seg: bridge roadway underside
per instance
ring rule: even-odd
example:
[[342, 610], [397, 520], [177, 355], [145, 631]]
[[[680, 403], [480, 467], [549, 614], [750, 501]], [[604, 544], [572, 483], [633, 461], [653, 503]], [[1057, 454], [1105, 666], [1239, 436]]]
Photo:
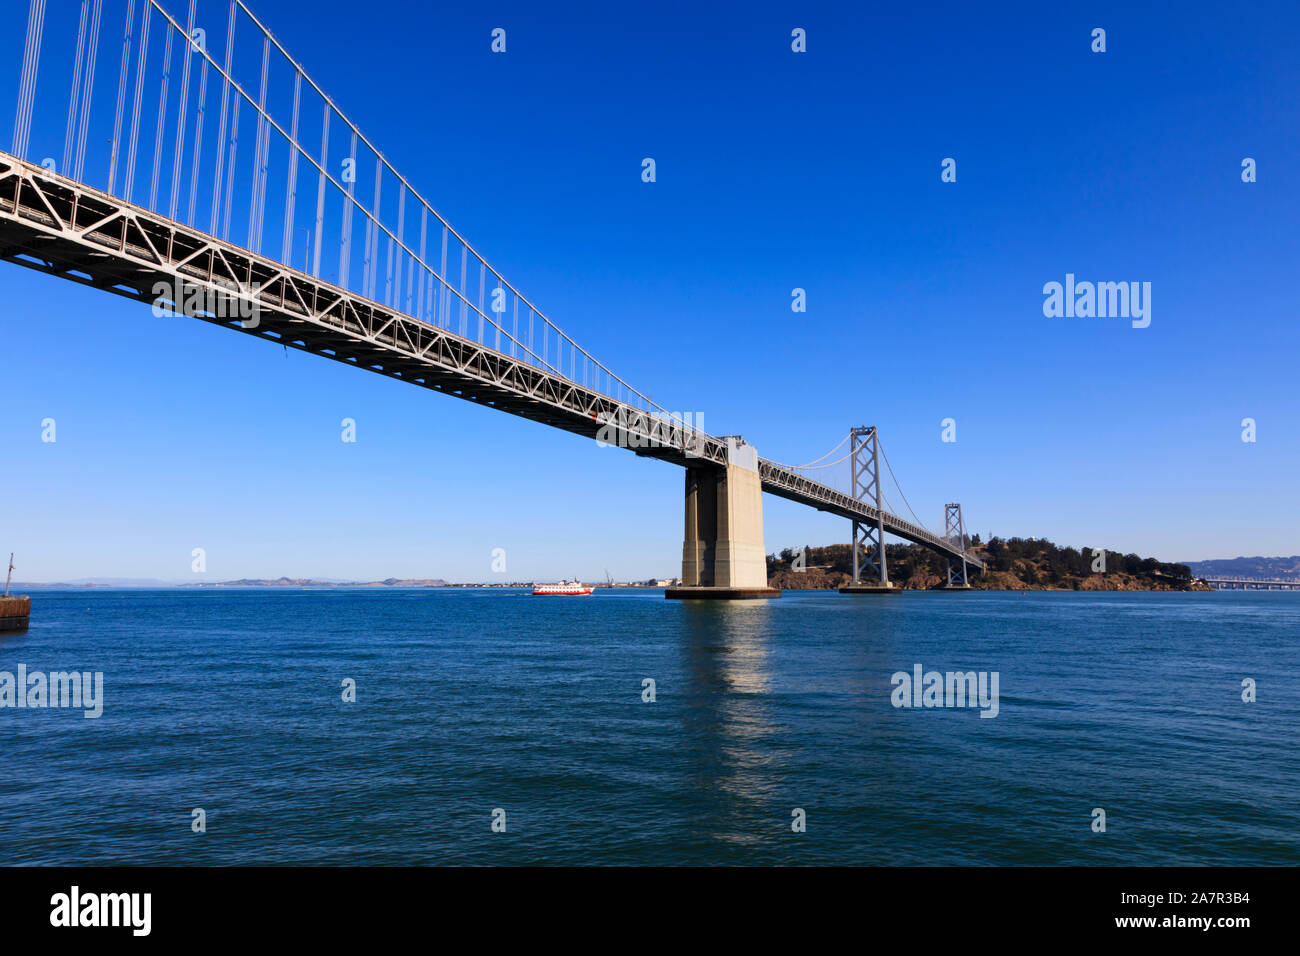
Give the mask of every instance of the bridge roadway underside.
[[[240, 319], [187, 311], [194, 318], [490, 407], [589, 438], [620, 444], [639, 454], [688, 468], [726, 468], [728, 451], [725, 439], [688, 432], [671, 422], [571, 380], [532, 357], [509, 354], [388, 307], [90, 187], [47, 173], [44, 169], [0, 152], [0, 259], [143, 303], [155, 304], [158, 282], [256, 304], [257, 326], [246, 328]], [[852, 520], [874, 522], [879, 514], [874, 507], [773, 462], [758, 459], [761, 490]], [[952, 542], [885, 512], [884, 530], [949, 557], [962, 557], [961, 549]], [[980, 570], [983, 563], [967, 554], [966, 561]]]
[[71, 181], [34, 173], [37, 169], [0, 153], [0, 259], [152, 305], [157, 282], [172, 288], [179, 278], [185, 288], [256, 303], [257, 325], [249, 329], [237, 318], [190, 312], [194, 318], [461, 398], [594, 439], [610, 436], [604, 422], [632, 421], [636, 437], [624, 442], [639, 454], [685, 466], [703, 463], [725, 466], [726, 443], [708, 438], [688, 452], [681, 429], [635, 409], [541, 366], [536, 358], [515, 357], [362, 297]]

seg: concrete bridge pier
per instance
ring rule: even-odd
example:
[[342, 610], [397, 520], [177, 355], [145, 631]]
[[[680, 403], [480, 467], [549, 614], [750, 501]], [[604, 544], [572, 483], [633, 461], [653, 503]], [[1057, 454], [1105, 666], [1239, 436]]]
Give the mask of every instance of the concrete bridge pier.
[[681, 587], [666, 589], [665, 596], [671, 599], [710, 599], [774, 598], [781, 596], [781, 590], [768, 587], [762, 523], [762, 493], [756, 450], [738, 438], [728, 437], [728, 464], [723, 467], [704, 465], [687, 468], [685, 480], [685, 526]]

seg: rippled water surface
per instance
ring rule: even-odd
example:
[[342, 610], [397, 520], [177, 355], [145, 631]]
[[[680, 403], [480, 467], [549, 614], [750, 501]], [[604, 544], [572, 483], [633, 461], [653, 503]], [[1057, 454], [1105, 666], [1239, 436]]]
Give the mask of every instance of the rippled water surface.
[[[0, 671], [102, 670], [104, 716], [85, 720], [80, 710], [0, 708], [0, 859], [5, 863], [934, 864], [1300, 864], [1300, 593], [910, 593], [888, 597], [789, 592], [778, 601], [701, 604], [666, 601], [660, 591], [599, 591], [590, 598], [539, 598], [506, 590], [92, 590], [35, 592], [30, 632], [0, 638]], [[895, 709], [890, 675], [918, 664], [925, 669], [999, 672], [1000, 713], [982, 720], [977, 709]], [[206, 810], [207, 833], [191, 833], [192, 809]], [[1242, 703], [1242, 679], [1256, 679], [1259, 700]], [[491, 832], [493, 808], [505, 810], [507, 832]], [[356, 680], [357, 702], [340, 699], [343, 679]], [[806, 811], [807, 832], [792, 832], [793, 809]], [[1098, 806], [1108, 814], [1105, 834], [1091, 831]], [[654, 679], [657, 700], [643, 703], [643, 679]]]

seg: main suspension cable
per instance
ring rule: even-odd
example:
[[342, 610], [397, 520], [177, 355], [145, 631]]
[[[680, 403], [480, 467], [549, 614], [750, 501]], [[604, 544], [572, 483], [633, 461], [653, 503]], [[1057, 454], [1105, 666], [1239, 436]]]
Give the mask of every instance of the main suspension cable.
[[890, 476], [899, 492], [909, 512], [919, 525], [932, 533], [935, 533], [916, 514], [907, 499], [889, 463], [887, 455], [877, 434], [876, 440]]
[[851, 437], [847, 435], [825, 454], [803, 465], [786, 466], [795, 469], [802, 469], [814, 467], [828, 467], [841, 461], [846, 460], [847, 456], [836, 461], [823, 465], [818, 466], [817, 463], [822, 461], [826, 458], [833, 454]]
[[820, 464], [812, 464], [796, 466], [788, 466], [795, 470], [815, 470], [829, 468], [842, 463], [852, 457], [854, 452], [850, 451], [840, 458], [833, 461]]

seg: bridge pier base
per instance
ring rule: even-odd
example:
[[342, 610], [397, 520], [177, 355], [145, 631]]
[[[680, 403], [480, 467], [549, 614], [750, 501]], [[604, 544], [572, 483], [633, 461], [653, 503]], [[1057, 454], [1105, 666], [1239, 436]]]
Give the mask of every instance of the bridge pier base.
[[761, 486], [755, 449], [738, 439], [728, 438], [728, 464], [724, 467], [689, 467], [685, 472], [685, 526], [681, 586], [667, 589], [664, 596], [671, 599], [708, 599], [774, 598], [781, 596], [781, 591], [768, 586], [763, 536]]
[[846, 594], [898, 594], [902, 590], [894, 586], [892, 582], [886, 582], [882, 584], [871, 583], [851, 584], [839, 588], [839, 593]]

